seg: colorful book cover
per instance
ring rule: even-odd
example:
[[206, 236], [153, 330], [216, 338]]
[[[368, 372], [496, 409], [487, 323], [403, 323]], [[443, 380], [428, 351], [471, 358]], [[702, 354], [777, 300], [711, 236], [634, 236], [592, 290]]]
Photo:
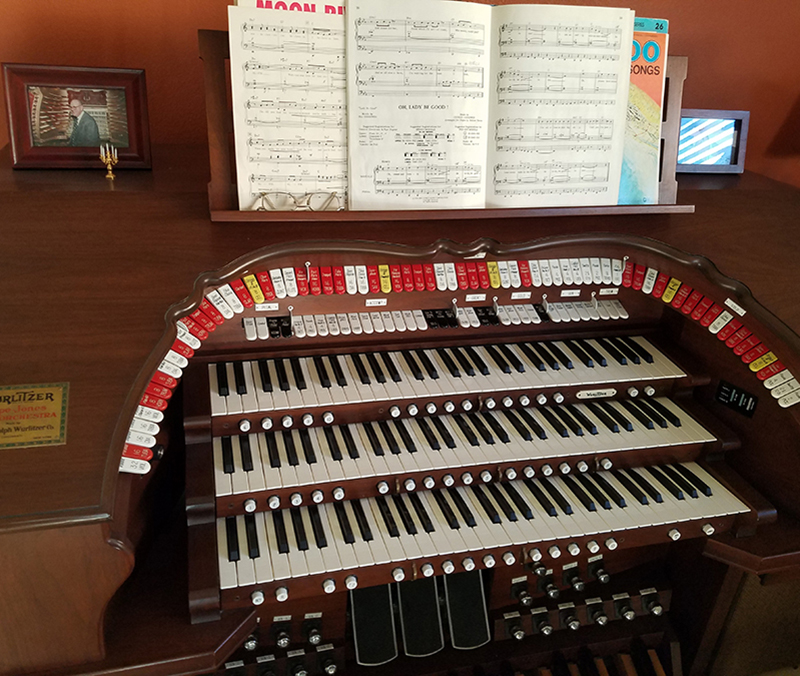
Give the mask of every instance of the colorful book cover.
[[668, 41], [668, 20], [636, 17], [634, 23], [634, 37], [632, 51], [630, 83], [624, 151], [619, 198], [619, 204], [658, 204], [660, 160], [660, 143]]

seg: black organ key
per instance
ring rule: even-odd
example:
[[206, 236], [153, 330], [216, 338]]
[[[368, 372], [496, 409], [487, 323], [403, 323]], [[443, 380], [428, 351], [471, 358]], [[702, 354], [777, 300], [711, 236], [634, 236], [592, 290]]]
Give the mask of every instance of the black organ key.
[[375, 499], [377, 506], [386, 526], [388, 532], [391, 537], [399, 537], [400, 534], [396, 522], [384, 496], [377, 496]]
[[247, 393], [247, 389], [245, 380], [243, 363], [241, 361], [233, 362], [234, 380], [237, 394], [242, 395]]
[[573, 514], [573, 508], [567, 499], [549, 479], [545, 477], [540, 477], [539, 482], [547, 492], [556, 502], [565, 514], [569, 515]]
[[574, 340], [565, 340], [564, 343], [581, 362], [586, 368], [594, 368], [594, 361], [590, 355]]
[[597, 404], [593, 402], [587, 402], [586, 406], [600, 421], [604, 425], [613, 433], [619, 433], [620, 431], [619, 427], [615, 420], [610, 416]]
[[569, 411], [561, 407], [553, 407], [553, 412], [569, 429], [575, 436], [584, 436], [583, 430], [580, 424], [575, 419], [570, 416]]
[[371, 385], [371, 380], [363, 363], [360, 355], [356, 354], [352, 354], [351, 357], [361, 384], [366, 385]]
[[496, 484], [492, 483], [486, 485], [486, 489], [492, 496], [508, 520], [515, 522], [518, 520], [516, 513]]
[[377, 456], [385, 456], [385, 450], [382, 445], [376, 432], [375, 431], [371, 422], [364, 422], [363, 427], [367, 435], [368, 440], [372, 448], [373, 453]]
[[545, 441], [548, 438], [546, 432], [536, 420], [530, 412], [525, 409], [519, 409], [517, 412], [518, 414], [538, 438]]
[[636, 483], [627, 475], [618, 470], [611, 470], [612, 475], [633, 495], [640, 504], [645, 505], [649, 504], [648, 498]]
[[225, 518], [227, 548], [228, 552], [228, 560], [232, 562], [237, 562], [241, 558], [240, 554], [237, 527], [236, 517], [234, 516]]
[[646, 646], [640, 637], [634, 637], [631, 642], [630, 651], [631, 659], [636, 672], [637, 676], [658, 676], [655, 668], [651, 660]]
[[656, 399], [648, 399], [648, 404], [670, 422], [674, 427], [681, 427], [681, 420], [671, 411]]
[[574, 368], [573, 362], [564, 351], [552, 341], [545, 341], [545, 346], [564, 368], [569, 370]]
[[395, 632], [394, 614], [390, 585], [378, 585], [380, 586], [358, 588], [350, 592], [351, 619], [353, 626], [353, 637], [357, 663], [364, 666], [377, 666], [388, 662], [396, 658], [398, 654]]
[[596, 506], [594, 502], [572, 477], [568, 476], [564, 476], [562, 479], [564, 483], [573, 494], [584, 507], [586, 509], [593, 512], [596, 511]]
[[594, 474], [589, 476], [611, 500], [615, 504], [620, 508], [627, 508], [626, 500], [606, 478], [601, 474]]
[[390, 378], [395, 382], [399, 382], [402, 380], [399, 372], [391, 357], [388, 353], [382, 353], [380, 354], [382, 361], [383, 361]]
[[444, 444], [450, 449], [455, 449], [456, 444], [452, 436], [439, 418], [435, 417], [431, 419]]
[[479, 503], [492, 523], [497, 524], [501, 523], [500, 515], [491, 503], [483, 491], [481, 486], [475, 485], [477, 486], [471, 486], [469, 490], [471, 490], [478, 500]]
[[395, 455], [400, 455], [401, 450], [397, 442], [386, 421], [379, 421], [378, 424], [389, 447], [390, 452]]
[[525, 426], [514, 411], [508, 410], [503, 410], [502, 413], [511, 424], [519, 435], [526, 441], [532, 441], [532, 436], [530, 430]]
[[522, 480], [548, 515], [552, 517], [557, 517], [557, 511], [553, 504], [537, 484], [531, 479], [525, 479]]
[[478, 438], [463, 417], [459, 414], [453, 414], [452, 419], [462, 432], [471, 446], [479, 446], [480, 444]]
[[534, 518], [534, 516], [529, 504], [527, 502], [512, 484], [508, 483], [501, 483], [500, 485], [526, 520], [530, 520]]
[[580, 484], [594, 499], [603, 509], [610, 510], [611, 508], [611, 502], [585, 474], [576, 475], [576, 479]]
[[217, 378], [217, 390], [220, 397], [227, 397], [230, 393], [227, 374], [226, 364], [224, 363], [216, 363], [215, 366]]
[[418, 495], [413, 493], [409, 494], [408, 498], [424, 530], [428, 533], [434, 532], [435, 528], [431, 519], [420, 499]]
[[372, 533], [361, 503], [359, 499], [354, 499], [349, 502], [350, 507], [352, 508], [355, 519], [363, 540], [368, 542], [374, 539], [374, 537]]
[[290, 466], [296, 466], [300, 465], [293, 436], [291, 431], [285, 430], [282, 433], [283, 436], [284, 446], [287, 461]]
[[474, 413], [469, 413], [465, 415], [486, 444], [493, 445], [496, 441], [489, 430], [478, 415]]
[[464, 346], [462, 349], [464, 350], [475, 367], [482, 375], [487, 376], [489, 375], [490, 371], [487, 365], [483, 360], [471, 346]]
[[451, 529], [455, 530], [460, 529], [460, 524], [449, 504], [439, 490], [433, 490], [431, 493], [436, 501], [444, 517]]
[[436, 580], [432, 577], [402, 582], [397, 585], [399, 611], [405, 654], [412, 657], [426, 657], [444, 649], [444, 634]]
[[273, 388], [270, 373], [268, 367], [268, 363], [266, 359], [261, 358], [257, 360], [257, 365], [259, 370], [259, 374], [261, 378], [263, 392], [272, 392]]
[[683, 491], [658, 469], [654, 467], [645, 467], [644, 469], [652, 476], [674, 497], [678, 500], [684, 500], [685, 498]]
[[472, 528], [476, 527], [477, 523], [474, 516], [468, 506], [466, 502], [456, 488], [447, 488], [446, 490], [449, 497], [455, 505], [458, 511], [461, 515], [467, 525]]
[[306, 551], [309, 547], [306, 533], [302, 518], [302, 514], [299, 507], [291, 507], [289, 510], [293, 529], [298, 548], [302, 551]]
[[650, 364], [654, 363], [654, 359], [651, 353], [644, 347], [641, 344], [629, 337], [624, 336], [620, 336], [619, 339], [628, 345], [632, 350], [638, 354], [641, 359]]
[[323, 427], [323, 433], [326, 439], [331, 457], [336, 461], [342, 461], [343, 456], [334, 432], [333, 428], [327, 427]]
[[327, 389], [331, 387], [331, 382], [327, 370], [321, 357], [315, 355], [312, 359], [313, 362], [322, 387]]
[[289, 360], [296, 386], [300, 390], [304, 390], [308, 388], [299, 358], [295, 357], [291, 357]]
[[590, 650], [584, 646], [580, 648], [578, 656], [578, 664], [581, 676], [600, 676], [600, 673], [595, 662], [594, 657]]
[[648, 417], [639, 409], [633, 405], [630, 401], [623, 400], [618, 403], [642, 425], [647, 429], [654, 429], [655, 426], [653, 421]]
[[[342, 534], [346, 543], [352, 545], [355, 541], [355, 536], [344, 506], [342, 502], [335, 502], [333, 505], [334, 511], [341, 529]], [[274, 515], [277, 512], [273, 512]]]
[[290, 550], [282, 511], [273, 511], [271, 515], [273, 519], [273, 523], [277, 541], [279, 554], [288, 554]]
[[511, 366], [503, 357], [495, 346], [487, 345], [484, 348], [495, 363], [502, 372], [507, 374], [511, 374]]
[[645, 400], [637, 399], [630, 402], [637, 407], [660, 427], [664, 429], [668, 428], [668, 421]]
[[500, 344], [497, 347], [514, 370], [515, 370], [519, 373], [524, 373], [526, 369], [524, 364], [514, 353], [508, 345]]
[[475, 369], [464, 352], [458, 347], [451, 348], [453, 354], [461, 367], [468, 376], [473, 377], [475, 376]]
[[401, 353], [412, 374], [416, 380], [423, 380], [424, 376], [422, 370], [411, 353], [411, 352], [407, 350], [403, 350]]
[[548, 408], [543, 407], [538, 409], [538, 411], [558, 434], [563, 438], [569, 437], [569, 433], [566, 427]]
[[317, 461], [313, 445], [311, 441], [309, 433], [307, 429], [300, 429], [299, 434], [304, 456], [308, 464], [315, 464]]
[[403, 495], [399, 494], [391, 496], [401, 520], [406, 531], [410, 535], [416, 535], [418, 530], [411, 514], [404, 500]]
[[250, 472], [254, 470], [251, 447], [249, 438], [247, 435], [239, 436], [240, 453], [241, 452], [242, 467], [245, 472]]
[[708, 497], [712, 496], [712, 491], [710, 487], [688, 468], [680, 464], [674, 464], [672, 467], [689, 481], [704, 495]]
[[348, 454], [351, 459], [358, 459], [360, 455], [350, 429], [348, 425], [341, 425], [339, 429], [345, 444]]
[[418, 452], [416, 446], [406, 426], [406, 422], [402, 420], [393, 420], [394, 424], [406, 449], [410, 453]]
[[453, 360], [448, 351], [442, 348], [436, 348], [436, 351], [452, 378], [461, 378], [461, 373], [456, 364]]
[[641, 359], [638, 353], [634, 350], [626, 343], [617, 337], [611, 337], [606, 339], [617, 348], [619, 352], [623, 354], [629, 362], [637, 365], [641, 364]]
[[523, 343], [518, 345], [518, 347], [530, 362], [541, 372], [546, 371], [546, 365], [530, 343]]
[[328, 355], [328, 359], [334, 374], [334, 377], [337, 383], [340, 387], [345, 387], [349, 384], [339, 361], [338, 355]]
[[373, 353], [368, 353], [366, 357], [373, 374], [378, 383], [386, 383], [386, 376], [383, 371], [376, 357]]
[[607, 361], [604, 355], [597, 350], [590, 342], [586, 341], [587, 342], [581, 342], [580, 345], [591, 358], [593, 359], [594, 363], [602, 367], [607, 367]]
[[491, 641], [484, 588], [480, 569], [475, 571], [459, 573], [444, 576], [445, 598], [447, 606], [451, 640], [453, 647], [457, 649], [474, 649]]
[[683, 475], [679, 474], [676, 470], [666, 464], [665, 466], [660, 466], [659, 469], [662, 472], [686, 493], [693, 498], [698, 498], [698, 493], [694, 485], [689, 482]]
[[439, 442], [425, 419], [421, 418], [417, 418], [415, 421], [422, 432], [430, 448], [437, 451], [441, 449]]
[[317, 505], [315, 504], [311, 504], [307, 508], [310, 521], [315, 542], [318, 548], [322, 549], [328, 546], [324, 528], [323, 528]]
[[267, 450], [271, 468], [281, 468], [281, 463], [274, 432], [265, 432], [264, 436], [267, 447]]
[[633, 431], [633, 425], [620, 411], [610, 404], [606, 402], [598, 402], [598, 406], [602, 408], [607, 414], [617, 422], [622, 429], [631, 432]]
[[596, 342], [606, 351], [608, 355], [620, 365], [625, 366], [628, 364], [627, 359], [608, 339], [602, 338], [595, 338]]
[[231, 437], [227, 436], [223, 436], [221, 439], [223, 470], [225, 474], [233, 474], [234, 472], [233, 454]]
[[288, 391], [290, 388], [288, 377], [283, 360], [279, 358], [272, 360], [275, 366], [279, 387], [283, 391]]
[[548, 367], [552, 370], [560, 370], [560, 363], [553, 355], [544, 344], [539, 343], [535, 346], [542, 359]]
[[254, 514], [246, 514], [244, 517], [245, 530], [248, 549], [248, 555], [251, 559], [260, 557], [260, 549], [258, 541], [257, 532]]
[[565, 404], [564, 407], [578, 422], [589, 434], [596, 435], [598, 434], [597, 426], [579, 409], [574, 404]]
[[480, 413], [481, 415], [491, 428], [491, 429], [500, 441], [505, 444], [510, 443], [510, 438], [506, 431], [492, 412], [484, 411]]
[[417, 349], [415, 353], [421, 364], [430, 378], [435, 380], [439, 378], [439, 373], [430, 358], [424, 350]]
[[654, 486], [640, 473], [629, 469], [623, 471], [653, 500], [657, 503], [663, 503], [663, 498], [658, 488]]

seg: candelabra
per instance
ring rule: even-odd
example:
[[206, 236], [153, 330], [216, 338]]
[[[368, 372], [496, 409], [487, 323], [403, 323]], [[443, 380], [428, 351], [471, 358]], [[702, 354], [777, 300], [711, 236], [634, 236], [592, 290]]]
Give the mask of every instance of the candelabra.
[[100, 159], [106, 166], [107, 170], [106, 179], [115, 180], [115, 175], [112, 171], [112, 167], [118, 163], [117, 148], [108, 144], [100, 145]]

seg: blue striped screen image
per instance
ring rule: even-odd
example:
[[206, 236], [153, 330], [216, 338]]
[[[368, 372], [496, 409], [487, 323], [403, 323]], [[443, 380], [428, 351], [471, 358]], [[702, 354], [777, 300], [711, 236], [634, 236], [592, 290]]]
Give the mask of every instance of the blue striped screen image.
[[691, 118], [682, 118], [680, 128], [677, 164], [694, 165], [730, 165], [735, 163], [734, 157], [737, 134], [737, 120], [731, 119]]

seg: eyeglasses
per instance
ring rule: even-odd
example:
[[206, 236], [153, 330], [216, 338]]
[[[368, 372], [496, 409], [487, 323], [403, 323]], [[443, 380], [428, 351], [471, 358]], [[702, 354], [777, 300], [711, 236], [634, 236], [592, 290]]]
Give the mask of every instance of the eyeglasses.
[[298, 211], [302, 210], [317, 211], [337, 211], [345, 209], [345, 198], [336, 193], [318, 192], [308, 193], [301, 195], [296, 195], [286, 192], [260, 192], [257, 211]]

